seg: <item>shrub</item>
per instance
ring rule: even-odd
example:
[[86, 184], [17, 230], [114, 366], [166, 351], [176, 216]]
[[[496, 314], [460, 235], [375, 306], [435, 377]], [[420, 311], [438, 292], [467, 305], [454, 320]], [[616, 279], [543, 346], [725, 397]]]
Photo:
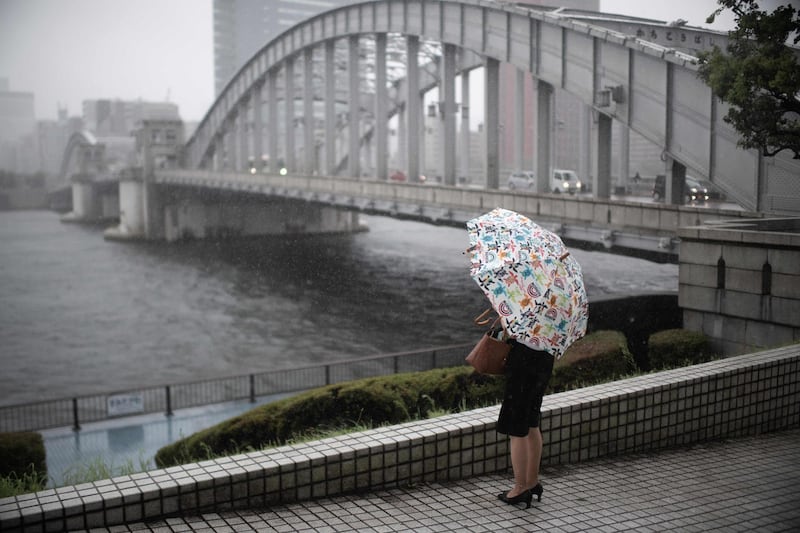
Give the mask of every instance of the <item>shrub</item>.
[[682, 329], [671, 329], [658, 332], [651, 335], [648, 342], [648, 358], [651, 369], [660, 369], [671, 368], [708, 361], [713, 358], [708, 339], [703, 333]]
[[21, 476], [26, 473], [30, 473], [32, 468], [38, 475], [47, 478], [46, 453], [43, 438], [39, 433], [31, 432], [14, 432], [12, 433], [0, 433], [0, 476], [8, 476], [13, 473]]
[[496, 402], [502, 397], [503, 381], [501, 377], [484, 376], [473, 372], [470, 367], [459, 367], [368, 378], [318, 388], [256, 408], [189, 436], [159, 450], [155, 457], [156, 465], [163, 467], [286, 443], [296, 437], [327, 429], [335, 430], [344, 426], [394, 424], [415, 418], [425, 418], [431, 410], [454, 410], [462, 406], [469, 408]]
[[44, 489], [47, 477], [46, 454], [43, 439], [39, 433], [31, 432], [15, 432], [13, 433], [0, 433], [0, 497], [4, 497], [36, 491]]
[[613, 380], [634, 372], [636, 368], [633, 357], [628, 348], [626, 337], [620, 331], [598, 331], [588, 335], [572, 344], [561, 358], [556, 361], [549, 387], [547, 392], [558, 392], [578, 388], [582, 386]]

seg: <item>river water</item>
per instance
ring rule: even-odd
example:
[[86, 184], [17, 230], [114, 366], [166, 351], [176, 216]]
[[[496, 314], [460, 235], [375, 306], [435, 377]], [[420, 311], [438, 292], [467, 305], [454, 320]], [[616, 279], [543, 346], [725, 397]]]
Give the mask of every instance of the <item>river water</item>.
[[[353, 235], [267, 238], [249, 242], [127, 243], [104, 241], [101, 228], [61, 223], [56, 213], [45, 211], [0, 212], [0, 405], [123, 390], [292, 367], [349, 358], [468, 342], [478, 335], [472, 320], [488, 303], [468, 273], [468, 260], [462, 253], [468, 242], [466, 230], [380, 217], [363, 217], [371, 230]], [[678, 290], [678, 266], [574, 248], [573, 254], [582, 265], [589, 299], [632, 292]]]

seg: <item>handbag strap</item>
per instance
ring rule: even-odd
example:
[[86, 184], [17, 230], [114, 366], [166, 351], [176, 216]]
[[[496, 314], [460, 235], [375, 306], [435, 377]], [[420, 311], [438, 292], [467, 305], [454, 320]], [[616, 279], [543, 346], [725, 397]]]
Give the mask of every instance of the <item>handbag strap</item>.
[[484, 326], [490, 324], [489, 330], [496, 328], [499, 323], [503, 331], [503, 339], [507, 340], [509, 337], [504, 325], [500, 319], [499, 315], [492, 320], [492, 317], [487, 317], [494, 309], [490, 307], [483, 312], [477, 317], [474, 319], [474, 323], [479, 326]]
[[[483, 326], [492, 323], [492, 328], [494, 325], [492, 322], [492, 318], [486, 316], [493, 311], [492, 307], [488, 308], [477, 317], [474, 319], [474, 323], [479, 326]], [[495, 320], [495, 322], [499, 319], [499, 315]]]

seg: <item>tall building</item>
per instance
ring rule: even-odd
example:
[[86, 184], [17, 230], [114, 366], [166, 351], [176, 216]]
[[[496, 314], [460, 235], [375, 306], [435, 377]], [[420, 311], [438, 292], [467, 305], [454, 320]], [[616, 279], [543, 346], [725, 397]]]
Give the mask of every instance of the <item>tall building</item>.
[[238, 70], [260, 49], [281, 33], [300, 22], [322, 12], [341, 6], [353, 3], [359, 0], [213, 0], [215, 95], [219, 95]]
[[3, 78], [0, 82], [0, 169], [16, 172], [21, 172], [34, 167], [36, 122], [34, 112], [34, 93], [28, 92], [10, 91], [7, 79]]

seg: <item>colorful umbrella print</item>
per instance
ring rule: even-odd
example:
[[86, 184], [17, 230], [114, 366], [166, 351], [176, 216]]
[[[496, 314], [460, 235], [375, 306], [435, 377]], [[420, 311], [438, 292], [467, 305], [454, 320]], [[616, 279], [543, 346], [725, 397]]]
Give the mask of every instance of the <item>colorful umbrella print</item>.
[[583, 282], [581, 267], [558, 236], [536, 224], [524, 215], [501, 208], [497, 209], [466, 222], [471, 245], [468, 250], [471, 262], [471, 275], [486, 295], [499, 315], [508, 334], [518, 341], [536, 350], [544, 350], [559, 358], [573, 342], [585, 335], [588, 318], [588, 301]]

